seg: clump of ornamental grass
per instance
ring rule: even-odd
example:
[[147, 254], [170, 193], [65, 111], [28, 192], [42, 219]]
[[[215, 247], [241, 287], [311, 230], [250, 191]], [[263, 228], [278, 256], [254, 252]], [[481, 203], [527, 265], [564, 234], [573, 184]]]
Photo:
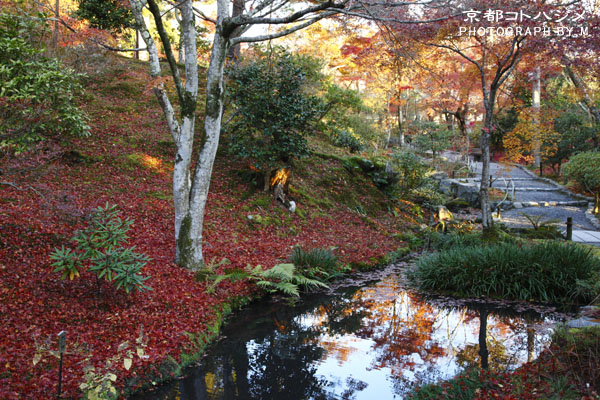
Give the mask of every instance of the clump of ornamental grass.
[[305, 250], [300, 247], [295, 247], [289, 257], [289, 261], [293, 264], [309, 278], [325, 281], [329, 280], [339, 275], [338, 260], [337, 256], [330, 249], [316, 248]]
[[512, 243], [499, 243], [487, 245], [459, 246], [425, 256], [418, 260], [415, 269], [408, 275], [412, 282], [422, 290], [450, 293], [467, 297], [492, 297], [515, 300], [536, 301], [573, 304], [591, 302], [600, 290], [599, 276], [600, 266], [600, 259], [593, 255], [590, 249], [579, 245], [549, 241], [531, 245]]

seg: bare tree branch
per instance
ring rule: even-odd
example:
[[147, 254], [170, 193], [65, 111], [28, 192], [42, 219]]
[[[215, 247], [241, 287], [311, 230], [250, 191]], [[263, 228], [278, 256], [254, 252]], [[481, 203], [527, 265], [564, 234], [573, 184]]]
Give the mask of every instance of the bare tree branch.
[[20, 188], [16, 183], [12, 182], [0, 182], [0, 185], [7, 185], [12, 187], [19, 191], [23, 191], [27, 189], [29, 189], [33, 191], [45, 200], [46, 200], [45, 196], [44, 196], [36, 189], [29, 185], [26, 185], [26, 189]]
[[305, 22], [279, 32], [273, 34], [261, 35], [253, 37], [247, 37], [241, 36], [230, 40], [232, 45], [239, 43], [246, 42], [257, 42], [264, 41], [281, 37], [285, 36], [309, 26], [318, 21], [324, 18], [337, 14], [337, 11], [331, 11], [322, 13], [311, 19]]

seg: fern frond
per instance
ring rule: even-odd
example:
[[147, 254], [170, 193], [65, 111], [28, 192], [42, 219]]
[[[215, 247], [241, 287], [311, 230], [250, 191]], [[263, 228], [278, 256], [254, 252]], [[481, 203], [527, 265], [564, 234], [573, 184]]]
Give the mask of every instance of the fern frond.
[[299, 295], [298, 286], [290, 282], [278, 282], [272, 284], [274, 289], [283, 293], [289, 296], [292, 296], [299, 297]]
[[287, 281], [291, 281], [294, 276], [295, 268], [294, 264], [279, 264], [268, 270], [262, 272], [262, 277], [266, 279], [277, 279]]

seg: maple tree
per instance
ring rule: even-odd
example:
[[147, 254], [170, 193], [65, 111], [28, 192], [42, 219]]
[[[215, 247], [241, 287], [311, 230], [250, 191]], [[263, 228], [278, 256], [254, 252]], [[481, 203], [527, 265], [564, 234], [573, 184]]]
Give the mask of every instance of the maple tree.
[[[420, 29], [410, 30], [400, 24], [394, 27], [400, 37], [410, 36], [415, 40], [429, 46], [445, 50], [462, 58], [476, 67], [484, 113], [480, 139], [480, 146], [482, 153], [482, 164], [480, 190], [480, 200], [482, 212], [482, 223], [485, 230], [490, 229], [493, 224], [489, 200], [490, 152], [490, 141], [494, 126], [494, 116], [500, 91], [502, 87], [509, 79], [522, 59], [549, 45], [549, 40], [527, 33], [527, 29], [531, 30], [536, 21], [532, 18], [519, 20], [520, 31], [513, 27], [508, 19], [484, 18], [486, 11], [500, 10], [505, 13], [509, 11], [540, 16], [544, 12], [550, 14], [557, 10], [572, 13], [567, 7], [575, 7], [575, 11], [579, 10], [576, 5], [566, 3], [546, 4], [538, 4], [522, 1], [507, 3], [503, 1], [490, 0], [485, 2], [463, 1], [453, 3], [453, 7], [436, 12], [435, 16], [452, 15], [438, 23], [425, 25]], [[502, 29], [502, 35], [490, 33], [489, 27], [496, 30]], [[505, 34], [510, 26], [510, 34]]]
[[536, 153], [540, 156], [542, 160], [548, 160], [557, 153], [560, 139], [560, 135], [554, 128], [554, 114], [547, 109], [545, 113], [535, 112], [530, 109], [522, 109], [518, 118], [518, 122], [514, 129], [503, 137], [503, 141], [507, 159], [514, 162], [519, 162], [524, 161], [529, 164], [534, 161]]

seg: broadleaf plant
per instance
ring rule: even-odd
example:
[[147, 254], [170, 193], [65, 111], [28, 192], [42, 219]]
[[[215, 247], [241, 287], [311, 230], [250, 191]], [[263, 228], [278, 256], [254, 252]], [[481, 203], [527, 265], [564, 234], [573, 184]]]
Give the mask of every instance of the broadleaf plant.
[[61, 272], [61, 279], [72, 279], [80, 275], [80, 270], [85, 268], [96, 274], [97, 284], [102, 279], [114, 283], [117, 289], [121, 289], [128, 293], [135, 291], [152, 290], [143, 283], [150, 277], [139, 275], [142, 269], [150, 259], [145, 254], [136, 252], [134, 247], [124, 247], [128, 239], [127, 233], [131, 228], [133, 221], [129, 219], [121, 219], [116, 205], [107, 204], [103, 207], [99, 207], [93, 211], [90, 224], [84, 229], [78, 232], [72, 239], [76, 246], [75, 250], [63, 247], [56, 248], [50, 257], [54, 261], [55, 272]]

